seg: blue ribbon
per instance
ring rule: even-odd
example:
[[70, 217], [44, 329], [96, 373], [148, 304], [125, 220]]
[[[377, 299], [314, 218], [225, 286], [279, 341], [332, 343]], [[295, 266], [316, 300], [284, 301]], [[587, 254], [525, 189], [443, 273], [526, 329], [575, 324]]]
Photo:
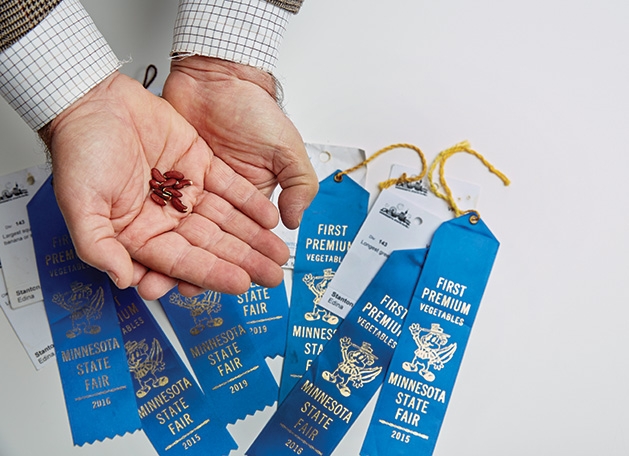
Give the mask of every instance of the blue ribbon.
[[262, 356], [272, 358], [285, 353], [288, 312], [288, 300], [284, 281], [279, 286], [272, 288], [267, 288], [253, 283], [247, 292], [236, 297], [236, 302], [240, 310], [241, 321], [248, 330], [256, 346]]
[[167, 315], [205, 394], [211, 398], [221, 412], [221, 419], [231, 424], [277, 402], [278, 386], [264, 358], [258, 351], [251, 336], [242, 322], [236, 296], [226, 295], [211, 291], [192, 297], [184, 297], [174, 289], [160, 300]]
[[123, 330], [123, 340], [129, 367], [132, 376], [138, 411], [143, 429], [156, 451], [161, 455], [224, 455], [238, 447], [226, 428], [226, 423], [218, 420], [218, 409], [203, 393], [192, 376], [175, 351], [144, 302], [134, 289], [120, 290], [111, 286], [121, 327], [129, 326], [129, 330]]
[[276, 412], [247, 452], [248, 455], [329, 455], [342, 439], [383, 381], [385, 372], [398, 340], [407, 310], [421, 270], [426, 250], [413, 250], [394, 251], [383, 265], [323, 351], [281, 404]]
[[482, 220], [475, 224], [470, 221], [469, 214], [441, 224], [435, 233], [411, 305], [399, 342], [392, 359], [360, 454], [372, 456], [420, 454], [429, 456], [433, 453], [467, 343], [498, 248], [499, 244]]
[[28, 208], [39, 276], [44, 297], [44, 303], [57, 355], [57, 359], [74, 445], [81, 445], [135, 431], [140, 427], [131, 379], [128, 369], [123, 342], [107, 276], [84, 263], [77, 256], [62, 215], [58, 207], [50, 177], [28, 204]]
[[340, 322], [339, 318], [318, 304], [335, 272], [343, 259], [367, 214], [369, 193], [346, 175], [340, 182], [333, 180], [338, 171], [321, 181], [318, 193], [309, 207], [304, 213], [298, 236], [296, 251], [290, 304], [286, 351], [280, 383], [280, 402], [283, 400], [333, 335]]

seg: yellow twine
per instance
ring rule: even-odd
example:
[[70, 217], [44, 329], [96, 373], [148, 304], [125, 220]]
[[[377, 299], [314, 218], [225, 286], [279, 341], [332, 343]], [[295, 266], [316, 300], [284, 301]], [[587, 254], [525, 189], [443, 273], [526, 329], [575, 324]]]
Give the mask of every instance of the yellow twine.
[[[437, 196], [445, 200], [455, 212], [455, 216], [459, 218], [462, 214], [471, 213], [475, 214], [469, 219], [473, 223], [477, 223], [480, 218], [480, 214], [474, 210], [461, 211], [458, 207], [453, 196], [452, 192], [445, 179], [444, 170], [445, 161], [457, 152], [465, 152], [474, 156], [480, 160], [488, 169], [491, 172], [501, 179], [505, 186], [509, 185], [510, 181], [503, 173], [498, 170], [479, 153], [472, 149], [469, 141], [464, 141], [439, 153], [431, 165], [428, 171], [428, 178], [431, 191]], [[433, 182], [433, 176], [434, 170], [439, 165], [439, 177], [441, 186], [444, 190], [445, 194], [440, 192], [437, 185]]]
[[382, 154], [397, 148], [407, 148], [416, 151], [420, 157], [422, 165], [422, 170], [420, 174], [416, 176], [412, 176], [408, 177], [405, 172], [398, 178], [389, 179], [379, 184], [379, 188], [382, 190], [398, 183], [406, 183], [420, 180], [425, 176], [427, 169], [425, 156], [421, 150], [416, 146], [406, 143], [399, 143], [390, 145], [379, 150], [359, 164], [344, 171], [339, 172], [334, 176], [335, 181], [340, 182], [344, 176], [364, 166]]

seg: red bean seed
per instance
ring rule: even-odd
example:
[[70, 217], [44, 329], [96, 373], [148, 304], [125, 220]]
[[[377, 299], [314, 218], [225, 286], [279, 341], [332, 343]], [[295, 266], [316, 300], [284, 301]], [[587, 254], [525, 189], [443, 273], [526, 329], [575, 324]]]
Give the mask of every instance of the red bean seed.
[[192, 181], [189, 179], [183, 179], [173, 186], [173, 188], [177, 189], [181, 189], [188, 186], [192, 185]]
[[171, 195], [164, 193], [162, 190], [158, 189], [153, 189], [153, 193], [159, 197], [166, 201], [168, 201], [171, 199]]
[[166, 180], [165, 178], [160, 171], [156, 168], [152, 168], [151, 171], [151, 175], [153, 179], [159, 182], [163, 182]]
[[164, 176], [167, 178], [173, 178], [177, 180], [180, 180], [184, 178], [184, 174], [180, 172], [175, 170], [171, 170], [164, 173]]
[[172, 187], [164, 187], [166, 188], [162, 188], [162, 190], [163, 192], [172, 196], [181, 198], [183, 195], [180, 191]]
[[163, 188], [168, 187], [173, 187], [176, 183], [177, 185], [177, 180], [172, 178], [169, 178], [161, 184], [162, 189]]
[[160, 188], [161, 183], [154, 179], [151, 179], [149, 182], [150, 187], [154, 189], [156, 189]]
[[177, 183], [177, 179], [169, 179], [166, 181], [162, 182], [162, 188], [167, 187], [171, 187]]
[[166, 201], [158, 196], [157, 194], [153, 193], [151, 193], [150, 196], [153, 201], [157, 204], [161, 206], [165, 206], [166, 205]]
[[187, 212], [187, 208], [182, 202], [179, 198], [173, 198], [171, 201], [172, 206], [178, 211], [183, 213]]

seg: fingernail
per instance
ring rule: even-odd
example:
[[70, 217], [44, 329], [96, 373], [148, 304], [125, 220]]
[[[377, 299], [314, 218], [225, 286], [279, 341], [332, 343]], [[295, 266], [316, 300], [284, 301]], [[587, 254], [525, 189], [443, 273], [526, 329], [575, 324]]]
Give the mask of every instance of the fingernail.
[[111, 281], [113, 281], [116, 286], [118, 285], [119, 278], [112, 272], [111, 271], [107, 271], [107, 273]]

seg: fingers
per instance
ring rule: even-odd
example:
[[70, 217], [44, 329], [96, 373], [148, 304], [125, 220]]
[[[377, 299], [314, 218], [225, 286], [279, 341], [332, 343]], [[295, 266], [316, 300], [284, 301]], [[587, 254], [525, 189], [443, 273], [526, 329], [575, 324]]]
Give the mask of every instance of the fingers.
[[149, 270], [142, 277], [137, 284], [137, 290], [141, 297], [146, 300], [155, 300], [160, 298], [177, 285], [177, 280], [164, 274], [154, 271]]
[[136, 286], [137, 291], [143, 299], [150, 301], [160, 299], [177, 285], [179, 293], [185, 296], [196, 296], [206, 291], [207, 289], [194, 285], [184, 281], [178, 281], [173, 278], [155, 271], [149, 270], [139, 263], [134, 261], [134, 267], [137, 273], [132, 286]]
[[220, 196], [253, 220], [265, 228], [270, 229], [276, 227], [279, 220], [277, 210], [271, 202], [247, 180], [233, 171], [224, 161], [217, 157], [213, 157], [211, 166], [205, 181], [205, 189]]
[[133, 279], [131, 285], [132, 286], [137, 286], [138, 284], [141, 280], [149, 271], [145, 266], [138, 262], [134, 260], [132, 262], [134, 270]]
[[[176, 231], [195, 247], [203, 250], [245, 271], [252, 281], [264, 286], [273, 287], [278, 285], [283, 278], [283, 272], [280, 265], [288, 259], [288, 249], [282, 241], [272, 233], [260, 227], [250, 229], [246, 226], [251, 223], [246, 217], [232, 209], [233, 213], [224, 217], [219, 206], [224, 205], [218, 197], [210, 196], [195, 208], [195, 213], [188, 217], [184, 223], [178, 227]], [[185, 279], [199, 286], [215, 289], [201, 282]], [[204, 216], [206, 212], [210, 214], [212, 220]]]
[[200, 287], [231, 294], [241, 294], [250, 287], [250, 276], [241, 268], [220, 258], [204, 249], [191, 245], [186, 238], [175, 232], [171, 231], [150, 239], [134, 256], [153, 270], [165, 275], [192, 283]]
[[[277, 265], [282, 265], [288, 260], [289, 251], [286, 245], [277, 235], [255, 223], [241, 212], [237, 210], [226, 201], [216, 195], [210, 193], [204, 195], [202, 199], [195, 205], [194, 212], [217, 225], [220, 230], [231, 235], [244, 243], [252, 252], [258, 252], [265, 257], [271, 260]], [[201, 233], [196, 232], [192, 227], [202, 229], [202, 224], [191, 225], [196, 219], [186, 220], [186, 232], [194, 245], [204, 245], [208, 243], [208, 239], [203, 237]], [[228, 251], [224, 254], [232, 256]]]
[[140, 271], [136, 281], [133, 285], [137, 286], [137, 290], [141, 297], [146, 300], [156, 300], [162, 297], [176, 286], [178, 286], [178, 291], [185, 296], [195, 296], [203, 293], [207, 289], [183, 281], [179, 282], [173, 278], [155, 271], [148, 270], [137, 262], [133, 262], [138, 265], [137, 271]]
[[[248, 289], [252, 280], [264, 286], [273, 287], [278, 285], [283, 278], [283, 271], [278, 263], [251, 246], [270, 245], [270, 247], [260, 247], [265, 253], [285, 260], [286, 255], [279, 256], [272, 252], [286, 249], [282, 242], [268, 231], [259, 227], [257, 234], [247, 228], [247, 218], [234, 209], [224, 217], [216, 215], [221, 213], [214, 210], [221, 207], [220, 198], [214, 197], [195, 205], [195, 212], [186, 217], [173, 231], [165, 232], [153, 237], [134, 253], [134, 258], [156, 271], [202, 288], [233, 294], [240, 294]], [[245, 231], [241, 235], [247, 242], [231, 234], [227, 230], [238, 232], [239, 228]], [[203, 215], [206, 210], [217, 219], [218, 224]], [[143, 292], [150, 293], [146, 289], [142, 288]]]
[[204, 293], [208, 289], [201, 288], [187, 282], [179, 282], [178, 291], [181, 295], [191, 297]]
[[194, 212], [182, 220], [174, 230], [161, 233], [152, 238], [134, 253], [134, 257], [152, 269], [138, 282], [138, 292], [146, 299], [157, 299], [173, 287], [178, 279], [180, 292], [191, 297], [208, 289], [231, 294], [239, 294], [245, 292], [253, 281], [261, 285], [271, 287], [279, 285], [283, 278], [283, 272], [280, 266], [288, 259], [288, 248], [276, 235], [258, 225], [217, 195], [207, 194], [194, 205]]

